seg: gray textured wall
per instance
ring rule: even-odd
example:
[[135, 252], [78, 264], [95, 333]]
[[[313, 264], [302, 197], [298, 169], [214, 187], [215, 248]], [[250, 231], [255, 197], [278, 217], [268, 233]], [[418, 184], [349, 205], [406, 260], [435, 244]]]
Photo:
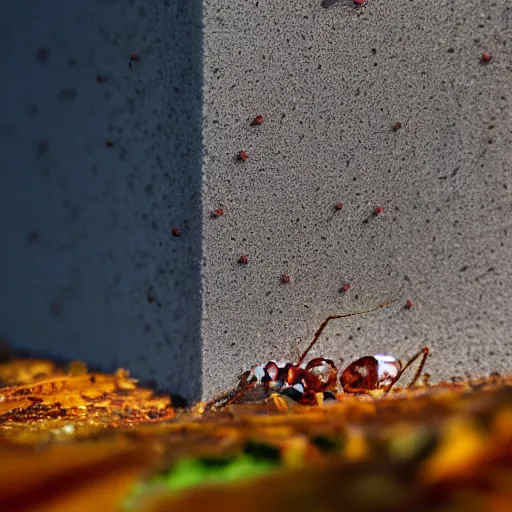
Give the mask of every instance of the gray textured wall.
[[[146, 380], [156, 378], [160, 386], [187, 397], [199, 396], [201, 372], [200, 305], [201, 203], [201, 3], [197, 1], [175, 2], [153, 0], [133, 2], [96, 0], [90, 2], [13, 0], [0, 2], [1, 71], [0, 136], [1, 154], [0, 207], [2, 251], [0, 263], [0, 332], [18, 349], [65, 358], [83, 358], [106, 369], [124, 365]], [[140, 62], [131, 71], [128, 65], [131, 53], [140, 54]], [[172, 226], [180, 226], [183, 236], [177, 239], [169, 233]], [[105, 76], [109, 81], [98, 84], [97, 75]], [[105, 147], [107, 138], [115, 142], [112, 148]]]
[[[357, 9], [348, 0], [326, 11], [319, 1], [279, 2], [268, 0], [237, 2], [218, 0], [205, 2], [204, 121], [204, 204], [207, 209], [223, 201], [230, 215], [211, 221], [204, 212], [203, 254], [205, 258], [203, 332], [205, 390], [220, 390], [231, 383], [239, 368], [279, 356], [294, 358], [308, 343], [320, 322], [329, 314], [357, 311], [397, 295], [401, 300], [390, 309], [364, 317], [333, 321], [314, 354], [349, 360], [365, 355], [383, 352], [405, 358], [428, 344], [433, 351], [427, 369], [434, 378], [512, 370], [512, 223], [512, 74], [512, 7], [509, 1], [445, 0], [371, 0], [365, 9]], [[232, 155], [243, 148], [250, 156], [243, 166], [232, 161]], [[257, 114], [265, 115], [266, 123], [256, 128], [247, 124]], [[487, 66], [478, 61], [485, 50], [495, 56]], [[242, 252], [250, 257], [247, 267], [235, 263]], [[290, 272], [291, 284], [280, 285], [281, 273]], [[381, 217], [370, 216], [377, 204], [386, 209]], [[410, 311], [402, 308], [408, 296], [416, 304]], [[347, 294], [338, 292], [345, 281], [352, 284]], [[333, 205], [342, 202], [344, 209], [335, 213]], [[391, 131], [398, 120], [403, 129]]]
[[[507, 1], [447, 0], [372, 0], [361, 10], [347, 0], [328, 10], [318, 1], [233, 0], [112, 2], [96, 0], [77, 9], [65, 1], [0, 3], [1, 71], [1, 146], [0, 203], [2, 251], [0, 263], [0, 331], [15, 347], [67, 358], [77, 357], [109, 367], [129, 366], [138, 377], [157, 379], [160, 386], [189, 397], [208, 396], [233, 384], [239, 370], [272, 357], [297, 357], [326, 315], [360, 310], [397, 296], [395, 306], [371, 315], [332, 322], [314, 353], [348, 361], [362, 355], [388, 351], [402, 358], [429, 344], [433, 352], [427, 368], [435, 379], [472, 372], [511, 371], [512, 241], [510, 217], [512, 210], [511, 8]], [[127, 56], [140, 53], [141, 63], [130, 72]], [[266, 117], [262, 127], [248, 126], [257, 113]], [[485, 50], [494, 56], [486, 66], [478, 60]], [[246, 163], [235, 161], [240, 149], [250, 154]], [[180, 225], [183, 236], [173, 239], [168, 230]], [[211, 210], [223, 207], [226, 215], [212, 219]], [[382, 216], [370, 215], [377, 204], [385, 207]], [[242, 253], [250, 257], [247, 266], [236, 263]], [[411, 310], [402, 308], [408, 296], [415, 304]], [[290, 273], [291, 283], [279, 283], [284, 272]], [[346, 281], [352, 283], [348, 293], [338, 291]], [[98, 85], [96, 75], [105, 75], [109, 81]], [[115, 142], [113, 149], [104, 147], [107, 137]], [[156, 301], [146, 300], [151, 285]]]

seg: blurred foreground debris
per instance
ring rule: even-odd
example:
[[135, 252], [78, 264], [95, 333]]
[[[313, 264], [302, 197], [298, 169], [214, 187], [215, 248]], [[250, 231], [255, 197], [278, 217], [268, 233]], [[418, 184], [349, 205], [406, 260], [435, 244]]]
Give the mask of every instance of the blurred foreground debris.
[[32, 360], [14, 360], [13, 362], [0, 365], [0, 385], [8, 384], [0, 389], [0, 435], [22, 442], [50, 442], [56, 437], [81, 437], [105, 428], [132, 427], [139, 423], [172, 418], [176, 415], [168, 396], [157, 397], [152, 390], [138, 387], [136, 379], [131, 379], [127, 371], [120, 369], [113, 375], [89, 372], [85, 364], [80, 362], [73, 362], [65, 368], [59, 368], [50, 361]]
[[1, 512], [123, 510], [150, 512], [188, 510], [261, 511], [262, 504], [271, 504], [273, 509], [300, 511], [488, 511], [512, 510], [512, 377], [491, 377], [398, 389], [387, 395], [339, 395], [337, 400], [317, 406], [302, 406], [275, 396], [254, 403], [230, 405], [218, 411], [206, 411], [201, 402], [186, 410], [175, 410], [168, 397], [157, 397], [152, 391], [138, 387], [123, 369], [112, 375], [88, 372], [82, 362], [60, 368], [48, 361], [15, 360], [0, 366], [0, 469], [0, 508]]

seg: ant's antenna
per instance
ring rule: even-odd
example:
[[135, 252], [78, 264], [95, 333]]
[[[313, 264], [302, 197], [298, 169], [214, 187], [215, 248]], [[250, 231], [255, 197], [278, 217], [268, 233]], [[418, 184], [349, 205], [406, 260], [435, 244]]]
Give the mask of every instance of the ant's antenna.
[[394, 299], [388, 302], [383, 303], [371, 309], [357, 312], [338, 315], [333, 315], [326, 318], [319, 327], [315, 333], [313, 340], [299, 358], [298, 365], [302, 363], [306, 356], [316, 343], [322, 332], [330, 320], [365, 314], [373, 312], [386, 307], [397, 301], [399, 299]]

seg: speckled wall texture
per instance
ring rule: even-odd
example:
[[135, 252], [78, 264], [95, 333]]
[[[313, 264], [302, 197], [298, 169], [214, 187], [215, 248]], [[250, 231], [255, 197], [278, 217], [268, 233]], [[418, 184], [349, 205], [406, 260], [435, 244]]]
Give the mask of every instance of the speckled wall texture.
[[[70, 2], [62, 0], [17, 2], [13, 0], [0, 3], [1, 85], [0, 143], [1, 147], [0, 201], [2, 252], [0, 259], [0, 332], [14, 347], [37, 354], [84, 359], [108, 370], [122, 365], [144, 379], [157, 379], [160, 387], [188, 397], [199, 396], [201, 384], [200, 293], [201, 212], [201, 62], [201, 5], [199, 1], [176, 2], [155, 0]], [[172, 237], [171, 228], [179, 227], [182, 237]]]
[[[426, 368], [435, 380], [465, 374], [512, 370], [512, 241], [510, 217], [512, 210], [512, 9], [508, 1], [446, 0], [371, 0], [360, 8], [350, 1], [212, 0], [91, 1], [79, 8], [61, 0], [48, 3], [32, 1], [0, 3], [0, 142], [1, 146], [0, 203], [2, 250], [0, 258], [0, 331], [16, 348], [67, 358], [82, 358], [107, 368], [127, 365], [138, 377], [157, 380], [159, 386], [189, 398], [205, 397], [234, 384], [240, 370], [273, 357], [297, 358], [326, 315], [364, 310], [391, 298], [399, 299], [389, 308], [372, 314], [332, 322], [312, 354], [346, 360], [382, 352], [405, 358], [427, 344], [433, 351]], [[263, 125], [249, 126], [256, 115], [263, 115]], [[487, 63], [480, 61], [484, 51], [493, 57]]]
[[[277, 357], [296, 358], [324, 318], [330, 314], [358, 311], [395, 297], [400, 298], [391, 308], [370, 315], [331, 322], [313, 354], [349, 361], [360, 356], [386, 352], [405, 359], [427, 344], [433, 352], [426, 366], [433, 379], [512, 370], [512, 136], [512, 4], [507, 0], [488, 2], [473, 0], [371, 0], [361, 9], [348, 0], [335, 2], [331, 9], [323, 9], [321, 0], [297, 1], [249, 0], [242, 2], [220, 0], [205, 2], [204, 67], [204, 141], [203, 254], [205, 259], [203, 317], [204, 389], [218, 391], [233, 383], [237, 372], [249, 365]], [[222, 203], [227, 213], [223, 218], [209, 220], [207, 211]], [[249, 155], [244, 163], [232, 159], [242, 149]], [[256, 114], [264, 116], [264, 125], [249, 126]], [[485, 51], [493, 56], [488, 64], [479, 60]], [[240, 255], [247, 255], [248, 264], [236, 264]], [[289, 273], [290, 283], [280, 283], [282, 273]], [[377, 206], [385, 208], [382, 214], [371, 215]], [[409, 297], [414, 307], [403, 308]]]

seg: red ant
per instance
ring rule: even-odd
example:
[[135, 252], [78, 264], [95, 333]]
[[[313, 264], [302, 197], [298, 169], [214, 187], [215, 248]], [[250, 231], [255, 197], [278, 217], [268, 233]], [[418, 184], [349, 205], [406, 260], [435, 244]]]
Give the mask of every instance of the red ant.
[[[330, 320], [370, 313], [388, 306], [397, 300], [396, 299], [365, 311], [330, 316], [325, 319], [316, 331], [312, 341], [296, 363], [272, 360], [244, 372], [239, 378], [238, 386], [233, 390], [222, 394], [206, 404], [206, 408], [223, 407], [242, 400], [252, 389], [261, 388], [266, 392], [271, 391], [288, 396], [301, 404], [310, 405], [318, 403], [318, 393], [323, 394], [323, 398], [335, 398], [337, 391], [338, 369], [332, 360], [321, 357], [314, 358], [305, 365], [303, 363], [307, 355], [316, 343], [324, 329]], [[344, 392], [354, 394], [368, 393], [377, 389], [382, 389], [386, 395], [403, 375], [408, 368], [422, 355], [421, 361], [413, 378], [407, 387], [412, 387], [419, 378], [430, 350], [426, 347], [410, 358], [404, 366], [400, 360], [388, 355], [365, 356], [348, 365], [342, 373], [339, 381]]]
[[255, 126], [262, 125], [264, 121], [264, 119], [262, 115], [259, 115], [255, 117], [251, 123], [251, 126]]
[[136, 63], [138, 63], [140, 60], [139, 54], [133, 53], [130, 55], [130, 59], [128, 64], [131, 71], [134, 67]]

